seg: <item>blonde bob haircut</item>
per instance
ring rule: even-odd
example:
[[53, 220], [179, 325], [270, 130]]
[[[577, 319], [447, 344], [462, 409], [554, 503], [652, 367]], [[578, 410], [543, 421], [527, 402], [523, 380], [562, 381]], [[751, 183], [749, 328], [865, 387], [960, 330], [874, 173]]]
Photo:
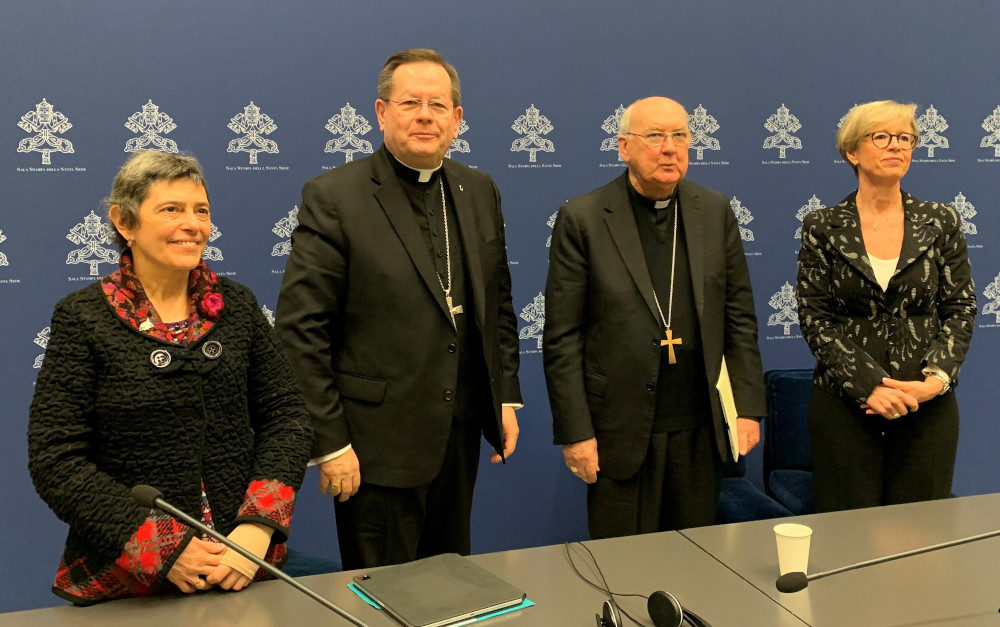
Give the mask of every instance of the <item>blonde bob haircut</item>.
[[919, 129], [915, 118], [916, 104], [905, 104], [890, 100], [885, 100], [866, 103], [854, 106], [846, 115], [842, 124], [836, 135], [836, 143], [839, 154], [852, 168], [857, 176], [857, 167], [848, 161], [847, 152], [854, 152], [868, 133], [878, 130], [877, 126], [882, 123], [900, 120], [908, 123], [913, 134], [919, 138]]

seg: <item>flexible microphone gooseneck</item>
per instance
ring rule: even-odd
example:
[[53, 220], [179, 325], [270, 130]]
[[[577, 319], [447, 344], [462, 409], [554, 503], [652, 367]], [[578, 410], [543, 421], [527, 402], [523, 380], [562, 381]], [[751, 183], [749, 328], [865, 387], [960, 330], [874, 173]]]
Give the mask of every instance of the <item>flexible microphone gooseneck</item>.
[[779, 577], [776, 582], [776, 587], [779, 592], [786, 593], [798, 592], [806, 588], [809, 582], [843, 572], [866, 567], [882, 563], [950, 547], [982, 540], [1000, 535], [1000, 530], [990, 532], [908, 551], [861, 562], [831, 570], [810, 575], [800, 572], [791, 572]]
[[131, 496], [139, 505], [152, 509], [159, 509], [193, 527], [223, 544], [268, 572], [342, 617], [357, 627], [369, 627], [367, 624], [275, 567], [243, 548], [215, 530], [208, 527], [164, 500], [162, 492], [153, 487], [146, 485], [137, 485], [131, 489]]

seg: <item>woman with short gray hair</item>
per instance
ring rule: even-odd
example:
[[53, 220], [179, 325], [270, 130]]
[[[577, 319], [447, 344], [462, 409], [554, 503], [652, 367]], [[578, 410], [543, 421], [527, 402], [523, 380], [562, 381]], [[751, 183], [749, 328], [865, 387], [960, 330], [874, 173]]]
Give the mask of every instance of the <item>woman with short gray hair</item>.
[[119, 270], [61, 300], [54, 310], [45, 362], [38, 377], [29, 420], [29, 467], [37, 492], [70, 529], [52, 591], [75, 604], [86, 605], [109, 599], [174, 591], [191, 593], [216, 587], [237, 591], [265, 575], [253, 563], [165, 514], [139, 506], [129, 494], [134, 484], [152, 484], [171, 503], [274, 565], [283, 562], [296, 491], [302, 480], [311, 441], [311, 429], [306, 408], [270, 326], [249, 289], [213, 273], [201, 259], [211, 232], [210, 206], [202, 168], [193, 157], [152, 151], [136, 153], [120, 169], [106, 203], [121, 249]]

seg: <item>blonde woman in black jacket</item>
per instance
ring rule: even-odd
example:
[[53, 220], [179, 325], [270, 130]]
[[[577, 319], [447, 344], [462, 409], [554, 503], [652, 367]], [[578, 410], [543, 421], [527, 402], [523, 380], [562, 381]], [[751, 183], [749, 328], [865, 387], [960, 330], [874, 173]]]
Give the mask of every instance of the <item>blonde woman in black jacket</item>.
[[919, 138], [914, 105], [883, 101], [858, 105], [848, 113], [837, 135], [837, 148], [856, 173], [859, 187], [839, 204], [805, 216], [798, 265], [799, 322], [804, 336], [817, 361], [809, 418], [817, 510], [829, 511], [944, 498], [950, 495], [958, 438], [959, 414], [953, 390], [969, 346], [976, 309], [975, 293], [960, 219], [953, 207], [918, 200], [899, 187]]

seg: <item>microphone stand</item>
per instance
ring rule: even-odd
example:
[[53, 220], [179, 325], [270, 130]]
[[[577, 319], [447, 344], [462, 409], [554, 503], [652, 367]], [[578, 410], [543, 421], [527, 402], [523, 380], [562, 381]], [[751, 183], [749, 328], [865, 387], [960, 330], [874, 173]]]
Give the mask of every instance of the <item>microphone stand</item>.
[[157, 508], [165, 512], [218, 541], [277, 578], [285, 582], [358, 627], [369, 627], [367, 624], [296, 580], [274, 566], [266, 562], [229, 539], [215, 530], [208, 527], [164, 500], [160, 491], [149, 486], [139, 485], [133, 488], [131, 492], [132, 497], [141, 505], [153, 508]]
[[779, 591], [785, 593], [797, 592], [807, 587], [809, 582], [846, 571], [862, 568], [898, 559], [985, 539], [1000, 535], [1000, 529], [990, 532], [920, 548], [896, 554], [881, 557], [806, 576], [803, 572], [791, 572], [781, 576], [776, 582], [776, 586]]

